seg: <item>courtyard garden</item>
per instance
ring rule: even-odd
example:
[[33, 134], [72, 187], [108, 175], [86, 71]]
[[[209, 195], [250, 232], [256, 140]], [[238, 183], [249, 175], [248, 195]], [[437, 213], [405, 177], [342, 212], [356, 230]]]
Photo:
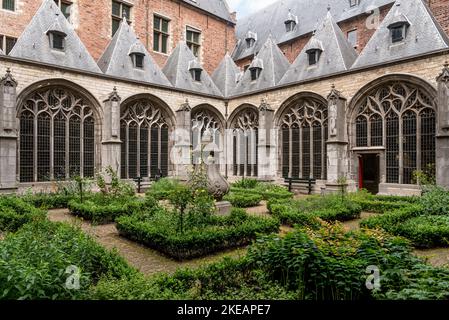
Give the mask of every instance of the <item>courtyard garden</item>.
[[[145, 194], [136, 194], [133, 184], [121, 181], [111, 169], [105, 176], [99, 175], [95, 181], [77, 179], [54, 194], [30, 194], [0, 197], [0, 299], [83, 299], [106, 300], [208, 299], [241, 300], [249, 299], [300, 300], [441, 299], [449, 299], [449, 191], [438, 187], [427, 187], [422, 197], [375, 196], [364, 191], [329, 195], [297, 196], [281, 186], [245, 178], [231, 185], [229, 194], [223, 198], [233, 205], [228, 214], [218, 212], [214, 200], [201, 179], [184, 182], [166, 178], [153, 183]], [[424, 253], [429, 249], [441, 251], [440, 262], [431, 264]], [[379, 277], [367, 286], [371, 270], [377, 270]]]

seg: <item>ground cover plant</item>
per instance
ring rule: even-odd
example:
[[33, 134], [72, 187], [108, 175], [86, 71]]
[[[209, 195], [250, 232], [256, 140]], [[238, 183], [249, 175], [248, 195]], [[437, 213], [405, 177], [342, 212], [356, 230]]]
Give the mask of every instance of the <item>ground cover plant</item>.
[[279, 218], [282, 223], [292, 226], [296, 224], [305, 225], [313, 225], [317, 223], [317, 218], [330, 222], [335, 221], [345, 221], [359, 218], [362, 210], [361, 206], [346, 198], [339, 195], [328, 195], [324, 196], [315, 196], [302, 200], [272, 200], [268, 202], [268, 208], [270, 213], [275, 217]]
[[288, 199], [293, 198], [293, 193], [289, 192], [285, 187], [270, 183], [262, 182], [255, 179], [250, 179], [246, 178], [236, 182], [232, 184], [231, 191], [232, 194], [243, 194], [247, 195], [252, 194], [262, 196], [262, 199], [267, 201], [273, 199]]
[[0, 231], [7, 232], [5, 231], [12, 232], [16, 231], [25, 224], [35, 220], [39, 220], [45, 218], [46, 212], [37, 208], [23, 199], [13, 196], [2, 196], [0, 199]]
[[138, 273], [132, 268], [116, 253], [107, 251], [79, 229], [68, 224], [54, 223], [44, 220], [27, 224], [15, 233], [8, 234], [4, 240], [0, 241], [0, 299], [46, 299], [59, 300], [88, 298], [91, 287], [101, 278], [106, 276], [111, 279], [123, 279]]
[[[297, 228], [283, 238], [276, 235], [262, 236], [250, 247], [248, 253], [245, 257], [235, 260], [228, 259], [196, 270], [181, 270], [172, 275], [160, 275], [148, 278], [141, 276], [130, 279], [112, 280], [104, 279], [94, 288], [92, 294], [95, 299], [174, 299], [197, 300], [210, 299], [224, 300], [237, 299], [357, 300], [382, 299], [448, 299], [449, 269], [431, 267], [418, 258], [412, 255], [410, 245], [405, 239], [392, 236], [379, 231], [368, 230], [346, 233], [339, 224], [333, 225], [322, 222], [314, 228]], [[379, 280], [370, 280], [367, 271], [376, 268], [379, 272]], [[367, 283], [373, 284], [368, 288]]]

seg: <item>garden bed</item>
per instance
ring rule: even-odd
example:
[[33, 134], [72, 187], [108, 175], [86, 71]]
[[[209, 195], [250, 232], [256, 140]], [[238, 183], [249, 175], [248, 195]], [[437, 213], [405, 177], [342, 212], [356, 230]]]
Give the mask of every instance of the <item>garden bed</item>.
[[182, 232], [178, 229], [179, 223], [179, 216], [164, 210], [158, 210], [150, 215], [144, 216], [137, 214], [130, 216], [121, 217], [117, 219], [117, 229], [122, 236], [157, 250], [162, 253], [177, 260], [185, 260], [200, 257], [220, 251], [249, 244], [256, 238], [257, 234], [261, 234], [275, 232], [279, 232], [279, 223], [276, 219], [255, 217], [248, 216], [243, 210], [233, 209], [231, 216], [227, 217], [211, 216], [186, 227]]

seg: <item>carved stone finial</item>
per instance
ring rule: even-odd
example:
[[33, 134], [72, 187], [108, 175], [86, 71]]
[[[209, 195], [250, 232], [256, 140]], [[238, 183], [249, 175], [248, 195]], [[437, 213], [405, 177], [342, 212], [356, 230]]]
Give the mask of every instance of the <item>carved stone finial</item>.
[[118, 87], [114, 86], [113, 91], [109, 94], [108, 99], [110, 101], [114, 101], [116, 102], [121, 100], [120, 96], [118, 94], [117, 88]]
[[444, 67], [441, 74], [437, 77], [437, 82], [445, 82], [445, 83], [449, 82], [449, 64], [447, 60], [444, 64]]
[[261, 111], [272, 111], [272, 110], [268, 102], [267, 103], [267, 98], [263, 98], [262, 97], [261, 102], [259, 109]]
[[191, 110], [191, 109], [188, 98], [186, 98], [185, 103], [181, 104], [180, 109], [177, 111], [181, 111], [190, 112]]
[[17, 82], [13, 77], [11, 71], [12, 70], [8, 67], [6, 71], [6, 73], [4, 77], [0, 79], [0, 84], [4, 85], [5, 86], [12, 87], [16, 87], [17, 86]]
[[331, 87], [331, 91], [329, 95], [328, 96], [328, 100], [335, 100], [339, 99], [344, 98], [342, 94], [338, 89], [337, 91], [335, 84], [332, 84]]

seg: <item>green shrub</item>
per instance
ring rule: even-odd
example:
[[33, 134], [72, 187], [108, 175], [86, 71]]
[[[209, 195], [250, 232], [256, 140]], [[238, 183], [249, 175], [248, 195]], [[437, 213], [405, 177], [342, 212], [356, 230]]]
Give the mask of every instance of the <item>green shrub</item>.
[[435, 215], [449, 215], [449, 191], [442, 187], [433, 187], [424, 193], [419, 202], [422, 205], [424, 214]]
[[247, 259], [234, 260], [227, 258], [222, 261], [194, 270], [179, 270], [173, 275], [160, 275], [147, 279], [141, 276], [130, 279], [112, 281], [108, 279], [101, 281], [95, 288], [93, 298], [103, 300], [291, 300], [295, 298], [295, 294], [287, 290], [276, 282], [269, 280], [263, 272], [252, 268]]
[[176, 189], [180, 184], [181, 186], [181, 182], [175, 179], [167, 178], [163, 178], [158, 181], [153, 183], [150, 188], [150, 189], [147, 190], [146, 195], [150, 196], [156, 199], [157, 200], [168, 200], [174, 189]]
[[142, 199], [134, 197], [116, 198], [104, 196], [98, 193], [97, 195], [90, 197], [82, 202], [79, 199], [71, 200], [68, 205], [70, 213], [74, 215], [90, 221], [95, 224], [105, 224], [114, 222], [116, 218], [125, 215], [129, 215], [137, 211], [140, 211], [152, 206], [156, 205], [154, 199], [147, 197], [146, 199]]
[[232, 187], [246, 189], [252, 189], [256, 188], [259, 184], [259, 181], [256, 179], [246, 178], [244, 178], [232, 184]]
[[[80, 230], [66, 224], [54, 223], [47, 221], [42, 221], [28, 224], [14, 234], [9, 234], [0, 244], [0, 299], [12, 300], [19, 299], [50, 299], [54, 300], [79, 299], [85, 298], [89, 293], [90, 287], [96, 283], [101, 277], [106, 276], [112, 279], [134, 276], [137, 271], [128, 266], [126, 262], [115, 253], [106, 250]], [[79, 290], [66, 288], [66, 284], [69, 276], [73, 275], [73, 271], [66, 273], [70, 266], [76, 266], [79, 271]]]
[[282, 223], [289, 225], [295, 225], [295, 224], [312, 226], [316, 224], [318, 218], [322, 220], [330, 222], [337, 221], [346, 221], [359, 218], [362, 209], [358, 204], [336, 195], [330, 195], [323, 197], [319, 196], [311, 197], [305, 200], [301, 200], [297, 201], [293, 200], [286, 201], [284, 200], [273, 200], [268, 202], [268, 209], [272, 215], [280, 219]]
[[263, 218], [248, 216], [244, 210], [234, 209], [229, 217], [213, 216], [209, 217], [207, 223], [197, 226], [191, 226], [180, 232], [177, 226], [178, 215], [160, 209], [144, 219], [140, 214], [135, 214], [131, 216], [124, 216], [117, 219], [117, 227], [121, 235], [127, 238], [155, 249], [169, 256], [178, 260], [184, 260], [203, 256], [215, 252], [235, 247], [243, 246], [248, 244], [255, 239], [258, 233], [267, 233], [279, 231], [279, 223], [276, 219], [268, 218]]
[[255, 207], [259, 205], [262, 200], [262, 196], [257, 194], [232, 193], [224, 197], [224, 201], [228, 201], [235, 207], [240, 208], [244, 208]]
[[421, 216], [409, 219], [402, 223], [397, 225], [395, 229], [395, 234], [402, 236], [412, 241], [413, 245], [421, 248], [444, 247], [449, 246], [449, 216]]
[[26, 202], [30, 203], [36, 207], [49, 210], [50, 209], [58, 209], [67, 208], [69, 203], [75, 196], [74, 194], [66, 193], [48, 193], [50, 194], [42, 193], [36, 194], [26, 195], [22, 197]]
[[411, 206], [401, 208], [384, 214], [371, 217], [362, 221], [361, 223], [361, 227], [373, 229], [382, 229], [391, 233], [395, 234], [397, 226], [402, 223], [411, 218], [417, 217], [422, 214], [422, 207], [418, 205], [409, 205]]
[[369, 194], [365, 189], [356, 193], [350, 194], [348, 198], [352, 201], [356, 203], [361, 206], [363, 211], [378, 213], [382, 213], [402, 208], [411, 204], [417, 203], [420, 199], [417, 197], [387, 196], [379, 195], [375, 195]]
[[15, 232], [25, 224], [35, 220], [39, 220], [45, 218], [46, 214], [45, 212], [24, 201], [25, 200], [12, 196], [6, 197], [0, 197], [0, 231], [4, 231]]

